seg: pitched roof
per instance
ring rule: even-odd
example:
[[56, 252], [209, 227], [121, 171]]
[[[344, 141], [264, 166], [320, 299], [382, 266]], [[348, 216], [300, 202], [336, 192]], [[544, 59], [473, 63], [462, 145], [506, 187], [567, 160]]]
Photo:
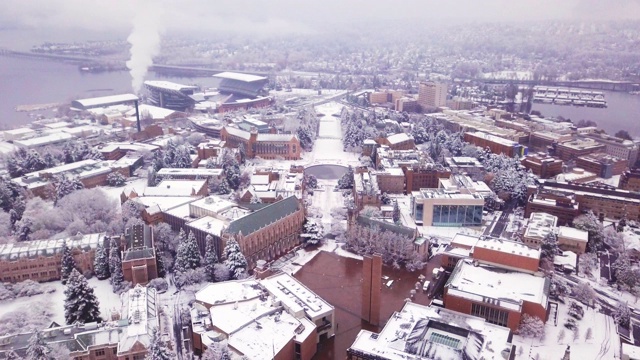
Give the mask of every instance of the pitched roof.
[[224, 127], [228, 134], [234, 136], [239, 137], [246, 140], [249, 140], [250, 138], [251, 133], [235, 127], [226, 126], [228, 127]]
[[264, 207], [252, 213], [231, 222], [226, 232], [232, 234], [237, 234], [241, 232], [244, 235], [248, 235], [277, 221], [295, 212], [299, 209], [300, 205], [296, 196], [291, 196], [287, 198]]
[[409, 237], [413, 239], [415, 235], [415, 230], [411, 228], [399, 225], [394, 224], [386, 221], [382, 221], [374, 219], [361, 215], [359, 215], [356, 221], [361, 225], [374, 227], [378, 227], [383, 231], [387, 231], [404, 236]]

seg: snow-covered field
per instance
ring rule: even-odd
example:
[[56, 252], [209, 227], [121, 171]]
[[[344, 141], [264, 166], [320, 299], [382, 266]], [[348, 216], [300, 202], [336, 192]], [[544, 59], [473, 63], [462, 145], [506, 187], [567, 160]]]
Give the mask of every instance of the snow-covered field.
[[[516, 335], [512, 341], [517, 346], [516, 359], [538, 359], [542, 360], [551, 359], [560, 359], [564, 353], [568, 345], [570, 345], [571, 359], [582, 359], [586, 360], [595, 359], [601, 360], [620, 358], [620, 342], [615, 329], [615, 325], [612, 318], [600, 313], [593, 309], [585, 309], [585, 314], [583, 319], [577, 321], [576, 331], [565, 328], [564, 324], [569, 317], [568, 312], [568, 305], [559, 304], [557, 326], [550, 316], [545, 328], [546, 332], [543, 340], [526, 338]], [[588, 329], [591, 329], [591, 339], [587, 339]]]
[[324, 114], [320, 120], [319, 132], [318, 137], [315, 142], [313, 150], [306, 159], [311, 163], [319, 163], [328, 162], [346, 165], [356, 165], [360, 154], [343, 151], [342, 134], [339, 117], [333, 116], [334, 114], [339, 115], [344, 105], [336, 102], [330, 102], [316, 107], [317, 112]]
[[[65, 324], [64, 313], [64, 291], [66, 287], [59, 281], [46, 283], [55, 288], [55, 292], [48, 294], [41, 294], [29, 297], [23, 297], [10, 301], [6, 301], [0, 302], [0, 317], [4, 317], [7, 313], [14, 312], [21, 309], [25, 310], [33, 306], [38, 307], [43, 306], [43, 304], [50, 306], [49, 310], [53, 315], [51, 319], [59, 324]], [[113, 293], [111, 286], [108, 280], [100, 280], [93, 278], [88, 280], [89, 285], [93, 288], [96, 295], [100, 303], [101, 316], [104, 318], [109, 318], [112, 312], [116, 309], [119, 313], [121, 307], [119, 295]]]

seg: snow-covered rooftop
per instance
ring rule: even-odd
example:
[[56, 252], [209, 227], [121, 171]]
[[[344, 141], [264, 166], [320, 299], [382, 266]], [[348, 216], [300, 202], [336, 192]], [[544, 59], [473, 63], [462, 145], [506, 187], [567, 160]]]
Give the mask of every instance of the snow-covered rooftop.
[[546, 278], [519, 272], [511, 272], [483, 265], [475, 266], [468, 260], [460, 260], [456, 266], [447, 283], [448, 291], [448, 296], [455, 296], [481, 302], [489, 299], [496, 306], [515, 311], [521, 311], [523, 301], [540, 304], [545, 308], [547, 307], [548, 289], [548, 282]]
[[26, 139], [15, 140], [14, 144], [19, 147], [31, 148], [64, 142], [76, 138], [72, 135], [64, 132], [59, 132], [54, 134]]
[[213, 75], [213, 76], [219, 78], [226, 79], [237, 80], [245, 82], [250, 82], [267, 80], [267, 78], [265, 77], [248, 74], [232, 72], [224, 72]]
[[397, 144], [411, 140], [411, 138], [408, 134], [404, 133], [399, 133], [387, 137], [387, 141], [392, 145]]
[[560, 226], [558, 229], [558, 237], [567, 238], [573, 240], [584, 242], [586, 243], [588, 240], [588, 232], [581, 230], [565, 226]]
[[189, 227], [203, 231], [206, 233], [214, 235], [220, 237], [224, 229], [228, 226], [229, 222], [215, 217], [209, 216], [204, 216], [198, 219], [187, 223]]
[[195, 168], [161, 168], [157, 173], [158, 176], [200, 176], [209, 178], [210, 177], [218, 177], [222, 174], [223, 170], [221, 169]]
[[118, 344], [118, 352], [125, 352], [130, 350], [138, 341], [146, 347], [150, 344], [152, 330], [158, 326], [156, 296], [156, 289], [149, 287], [145, 287], [138, 284], [132, 289], [123, 294], [123, 308], [124, 312], [123, 317], [127, 319], [129, 324], [124, 332], [123, 337]]
[[144, 82], [145, 85], [152, 87], [163, 89], [176, 91], [180, 91], [184, 89], [188, 89], [193, 90], [197, 89], [197, 86], [193, 86], [185, 85], [167, 81], [157, 81], [149, 80]]
[[69, 248], [94, 249], [103, 241], [105, 233], [96, 233], [94, 234], [89, 234], [78, 237], [77, 236], [64, 239], [48, 240], [38, 240], [21, 242], [4, 244], [0, 245], [0, 258], [7, 260], [14, 260], [25, 257], [52, 256], [60, 251], [65, 240]]
[[281, 273], [265, 279], [261, 282], [264, 287], [279, 300], [283, 303], [283, 305], [293, 313], [298, 314], [301, 310], [309, 317], [313, 319], [326, 314], [333, 312], [333, 307], [293, 277], [286, 273]]
[[[153, 119], [164, 119], [176, 113], [176, 111], [155, 106], [146, 104], [141, 104], [138, 109], [141, 119], [147, 114]], [[136, 116], [136, 109], [134, 108], [126, 112], [125, 116]]]
[[88, 108], [100, 106], [104, 106], [112, 104], [120, 103], [137, 101], [139, 99], [136, 95], [128, 93], [130, 94], [122, 94], [91, 98], [79, 99], [73, 102], [80, 104], [84, 109]]
[[257, 141], [260, 142], [287, 142], [292, 140], [292, 139], [296, 138], [296, 134], [269, 134], [259, 133], [257, 136]]
[[512, 349], [510, 342], [510, 329], [488, 323], [484, 319], [437, 307], [433, 307], [407, 302], [401, 311], [393, 314], [380, 333], [376, 334], [362, 329], [348, 351], [355, 355], [362, 355], [362, 358], [376, 358], [392, 360], [421, 359], [467, 359], [471, 360], [488, 359], [508, 359]]
[[522, 243], [508, 240], [491, 238], [487, 238], [479, 241], [476, 243], [475, 248], [482, 248], [491, 250], [499, 252], [506, 254], [513, 254], [533, 259], [540, 259], [540, 250], [530, 248]]
[[147, 187], [144, 191], [144, 196], [192, 196], [198, 193], [206, 184], [206, 180], [162, 180], [156, 187]]

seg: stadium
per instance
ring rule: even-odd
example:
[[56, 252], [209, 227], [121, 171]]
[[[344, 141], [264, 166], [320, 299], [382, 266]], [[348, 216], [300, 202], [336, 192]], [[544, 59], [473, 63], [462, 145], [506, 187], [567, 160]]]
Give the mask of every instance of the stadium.
[[198, 90], [198, 86], [191, 86], [179, 84], [167, 81], [145, 81], [144, 84], [145, 88], [150, 92], [149, 101], [152, 105], [178, 111], [186, 111], [192, 108], [196, 101], [193, 97], [194, 93]]

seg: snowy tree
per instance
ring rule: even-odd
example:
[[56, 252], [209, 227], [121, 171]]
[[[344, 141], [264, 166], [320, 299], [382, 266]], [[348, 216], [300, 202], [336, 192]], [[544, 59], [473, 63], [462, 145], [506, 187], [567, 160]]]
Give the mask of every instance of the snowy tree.
[[74, 269], [68, 280], [67, 288], [65, 290], [65, 302], [64, 306], [65, 310], [65, 321], [67, 324], [97, 322], [101, 321], [99, 303], [93, 289], [89, 285], [85, 277]]
[[229, 268], [224, 264], [219, 263], [214, 265], [214, 278], [216, 282], [221, 282], [229, 280], [231, 276]]
[[631, 312], [627, 303], [619, 301], [617, 304], [616, 308], [613, 313], [613, 316], [617, 324], [625, 328], [629, 328], [631, 315]]
[[346, 173], [339, 179], [338, 184], [338, 188], [343, 189], [349, 189], [353, 188], [354, 184], [354, 171], [353, 169], [350, 165]]
[[524, 337], [536, 338], [540, 339], [544, 338], [545, 332], [545, 325], [543, 321], [539, 318], [535, 316], [531, 316], [527, 314], [524, 314], [521, 319], [520, 324], [518, 328], [518, 334]]
[[240, 185], [240, 178], [241, 174], [240, 167], [234, 155], [230, 155], [225, 158], [223, 166], [223, 170], [226, 181], [229, 188], [233, 190], [237, 190]]
[[148, 186], [152, 187], [157, 185], [159, 181], [157, 174], [157, 171], [152, 167], [150, 167], [147, 173], [147, 186]]
[[109, 264], [109, 268], [111, 276], [110, 281], [114, 292], [118, 292], [122, 289], [122, 285], [124, 281], [124, 275], [123, 275], [120, 251], [119, 245], [117, 244], [115, 239], [112, 239], [110, 247]]
[[148, 287], [156, 289], [158, 291], [166, 291], [168, 288], [168, 284], [166, 280], [162, 278], [155, 278], [150, 281], [147, 285]]
[[214, 342], [211, 346], [206, 349], [201, 358], [201, 360], [230, 360], [231, 358], [227, 343], [223, 341], [224, 342]]
[[206, 246], [205, 247], [204, 266], [208, 281], [212, 282], [216, 282], [215, 273], [215, 265], [218, 264], [218, 258], [215, 246], [213, 237], [209, 234], [208, 234], [205, 239]]
[[318, 224], [314, 220], [307, 218], [304, 223], [303, 232], [300, 236], [301, 236], [303, 244], [305, 247], [319, 244], [322, 240], [323, 236], [322, 231]]
[[159, 278], [163, 278], [166, 276], [167, 272], [167, 268], [165, 264], [165, 259], [163, 255], [158, 249], [156, 246], [155, 250], [156, 256], [156, 260], [157, 274]]
[[393, 202], [393, 208], [392, 219], [395, 224], [399, 224], [400, 223], [401, 215], [399, 206], [397, 200]]
[[592, 250], [597, 250], [602, 243], [604, 239], [604, 231], [602, 223], [598, 219], [595, 214], [591, 210], [585, 214], [577, 217], [576, 217], [573, 222], [574, 227], [581, 230], [588, 232], [588, 248]]
[[36, 331], [31, 337], [28, 344], [26, 355], [27, 355], [26, 360], [50, 360], [49, 352], [50, 354], [51, 350], [45, 341], [40, 331]]
[[152, 332], [149, 346], [147, 350], [147, 355], [145, 356], [145, 360], [169, 360], [174, 358], [174, 357], [168, 348], [166, 344], [162, 339], [160, 335], [157, 327], [152, 330]]
[[557, 235], [551, 230], [542, 240], [540, 244], [541, 253], [541, 257], [550, 261], [553, 262], [553, 258], [561, 252], [558, 246]]
[[[103, 280], [110, 277], [109, 260], [108, 253], [107, 249], [102, 244], [98, 244], [98, 247], [96, 248], [94, 262], [94, 272], [96, 276], [99, 280]], [[105, 240], [106, 243], [106, 237]]]
[[188, 237], [183, 241], [178, 246], [174, 268], [176, 272], [184, 272], [188, 270], [193, 270], [198, 268], [201, 264], [201, 260], [199, 251], [198, 246], [196, 242], [195, 235], [190, 231]]
[[640, 269], [632, 266], [630, 256], [626, 253], [621, 253], [612, 265], [611, 267], [613, 272], [616, 279], [616, 283], [618, 287], [629, 291], [634, 293], [636, 292], [636, 288], [640, 283]]
[[61, 251], [62, 255], [61, 264], [61, 279], [63, 284], [65, 284], [73, 271], [77, 268], [73, 255], [72, 251], [67, 245], [66, 241], [63, 241]]
[[52, 181], [54, 189], [54, 204], [57, 204], [58, 201], [64, 197], [76, 191], [84, 188], [83, 183], [76, 177], [68, 177], [63, 175], [61, 176], [55, 176]]
[[392, 201], [388, 194], [385, 192], [383, 192], [381, 196], [381, 200], [382, 204], [387, 205], [391, 204], [391, 200]]
[[585, 304], [590, 305], [594, 303], [597, 299], [597, 295], [593, 288], [587, 283], [580, 283], [574, 287], [574, 294], [576, 299]]
[[205, 269], [201, 268], [196, 269], [188, 269], [182, 272], [176, 272], [174, 276], [174, 281], [177, 288], [180, 289], [184, 288], [185, 286], [197, 284], [207, 281], [207, 274], [205, 273]]
[[317, 178], [313, 175], [305, 175], [304, 177], [305, 187], [308, 189], [315, 189], [318, 187], [318, 183]]
[[241, 278], [247, 271], [248, 264], [246, 258], [242, 253], [239, 245], [235, 238], [231, 237], [227, 241], [225, 248], [224, 247], [225, 260], [224, 264], [229, 268], [232, 278], [235, 279]]
[[120, 173], [118, 172], [111, 172], [107, 177], [107, 184], [110, 186], [117, 187], [125, 185], [126, 181], [125, 177]]

